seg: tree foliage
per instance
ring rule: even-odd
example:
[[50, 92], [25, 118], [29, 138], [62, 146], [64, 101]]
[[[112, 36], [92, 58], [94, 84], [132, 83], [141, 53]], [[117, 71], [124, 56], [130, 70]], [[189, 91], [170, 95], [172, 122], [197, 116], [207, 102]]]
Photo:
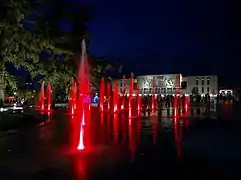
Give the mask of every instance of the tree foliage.
[[[24, 67], [31, 74], [32, 78], [42, 75], [42, 81], [50, 83], [54, 86], [67, 87], [71, 79], [77, 77], [79, 57], [81, 50], [80, 46], [82, 39], [86, 39], [88, 43], [90, 37], [86, 24], [93, 19], [93, 13], [88, 6], [81, 4], [74, 4], [64, 0], [43, 0], [39, 1], [21, 0], [2, 0], [0, 6], [1, 13], [0, 18], [0, 67], [1, 77], [0, 81], [10, 85], [11, 87], [16, 88], [16, 83], [14, 77], [7, 72], [5, 66], [6, 63], [11, 63], [17, 68]], [[101, 76], [104, 76], [105, 70], [111, 68], [118, 69], [116, 65], [112, 63], [108, 60], [103, 58], [97, 58], [88, 53], [91, 66], [91, 77], [93, 85], [98, 85]], [[41, 54], [45, 54], [45, 58], [41, 58]], [[63, 28], [64, 26], [69, 28]]]
[[[36, 17], [37, 21], [33, 21], [36, 28], [36, 32], [45, 36], [51, 39], [54, 44], [55, 49], [51, 51], [48, 51], [49, 57], [42, 61], [38, 63], [39, 69], [39, 73], [33, 70], [32, 73], [33, 77], [39, 74], [43, 75], [43, 81], [52, 83], [52, 85], [62, 87], [60, 88], [66, 87], [69, 85], [72, 78], [77, 79], [78, 69], [78, 65], [80, 61], [81, 47], [81, 42], [84, 38], [88, 42], [90, 35], [88, 34], [87, 23], [93, 19], [93, 14], [88, 6], [81, 4], [76, 5], [72, 3], [61, 0], [53, 0], [46, 4], [50, 8], [46, 8], [46, 10], [38, 12]], [[90, 62], [91, 70], [91, 81], [93, 85], [98, 85], [100, 78], [104, 73], [106, 69], [115, 68], [117, 66], [106, 59], [102, 58], [97, 58], [92, 55], [88, 52], [88, 58]], [[61, 22], [66, 24], [64, 25], [69, 27], [66, 29], [61, 28]]]
[[47, 49], [55, 49], [50, 39], [45, 38], [44, 36], [28, 29], [24, 25], [25, 16], [35, 8], [39, 5], [37, 4], [39, 3], [28, 0], [2, 0], [0, 6], [1, 13], [0, 18], [0, 64], [1, 80], [1, 84], [5, 84], [8, 83], [12, 88], [16, 88], [16, 82], [14, 82], [14, 78], [7, 72], [5, 67], [6, 63], [11, 63], [17, 68], [23, 67], [28, 70], [32, 70], [35, 69], [35, 65], [39, 60], [39, 53]]

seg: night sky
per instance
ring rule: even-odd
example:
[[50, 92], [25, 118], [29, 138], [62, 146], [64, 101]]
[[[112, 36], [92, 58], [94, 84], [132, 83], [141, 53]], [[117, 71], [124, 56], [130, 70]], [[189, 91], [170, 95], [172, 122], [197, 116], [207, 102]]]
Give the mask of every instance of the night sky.
[[220, 86], [238, 86], [241, 82], [240, 68], [241, 66], [241, 25], [241, 17], [238, 1], [211, 0], [194, 1], [196, 0], [150, 0], [146, 1], [134, 0], [124, 0], [120, 1], [116, 0], [88, 0], [95, 11], [95, 21], [89, 24], [89, 29], [93, 37], [89, 48], [92, 53], [98, 56], [107, 56], [119, 61], [129, 70], [133, 70], [137, 74], [150, 74], [173, 73], [179, 72], [185, 75], [204, 75], [215, 74], [219, 75]]
[[[240, 71], [241, 63], [241, 25], [241, 16], [238, 1], [230, 0], [204, 0], [200, 1], [192, 0], [128, 0], [84, 0], [84, 2], [89, 3], [94, 12], [94, 21], [88, 24], [90, 33], [92, 37], [89, 48], [92, 53], [96, 56], [107, 56], [123, 65], [127, 71], [132, 71], [136, 74], [152, 74], [175, 73], [180, 73], [184, 75], [206, 75], [215, 74], [219, 75], [220, 86], [235, 87], [241, 85], [241, 75]], [[80, 0], [70, 0], [74, 3], [80, 2]]]

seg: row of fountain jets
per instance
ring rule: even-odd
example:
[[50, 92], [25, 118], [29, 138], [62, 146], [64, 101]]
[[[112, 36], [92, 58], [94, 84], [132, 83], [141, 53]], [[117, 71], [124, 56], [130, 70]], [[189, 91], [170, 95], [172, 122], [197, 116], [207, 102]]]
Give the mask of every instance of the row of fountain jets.
[[[100, 88], [100, 100], [99, 104], [101, 113], [105, 111], [105, 110], [110, 111], [112, 108], [114, 113], [118, 112], [120, 110], [129, 110], [130, 114], [133, 105], [133, 101], [134, 79], [134, 75], [135, 74], [131, 73], [129, 88], [129, 97], [125, 96], [126, 94], [126, 79], [124, 75], [122, 80], [124, 88], [122, 93], [122, 97], [119, 96], [118, 82], [116, 80], [113, 85], [113, 90], [112, 90], [110, 82], [105, 83], [104, 77], [101, 79]], [[90, 94], [90, 86], [89, 73], [90, 69], [86, 53], [86, 45], [84, 39], [82, 42], [82, 52], [80, 61], [79, 66], [78, 77], [76, 81], [72, 80], [70, 90], [70, 103], [69, 105], [71, 110], [71, 114], [75, 114], [77, 111], [81, 111], [82, 104], [87, 104], [90, 110], [90, 104], [89, 100]], [[39, 106], [42, 111], [45, 110], [45, 95], [47, 98], [47, 110], [50, 111], [51, 109], [52, 91], [50, 83], [47, 86], [46, 96], [45, 93], [45, 87], [43, 82], [42, 85], [40, 98], [40, 102]], [[134, 110], [141, 111], [142, 99], [139, 94], [140, 94], [140, 90], [137, 90], [138, 92], [134, 102], [135, 106]], [[154, 112], [155, 108], [155, 92], [152, 96], [151, 104], [151, 108]], [[105, 109], [105, 99], [107, 102], [107, 109]], [[153, 83], [153, 87], [154, 85], [156, 83]], [[128, 103], [127, 105], [126, 100]], [[155, 87], [152, 88], [155, 89]]]

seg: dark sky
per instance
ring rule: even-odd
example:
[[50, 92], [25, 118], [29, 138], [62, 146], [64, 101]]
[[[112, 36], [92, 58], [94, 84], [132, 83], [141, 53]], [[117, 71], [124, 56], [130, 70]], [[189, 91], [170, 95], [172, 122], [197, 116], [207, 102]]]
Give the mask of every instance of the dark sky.
[[68, 0], [74, 3], [85, 2], [90, 4], [94, 12], [94, 21], [89, 24], [89, 30], [92, 36], [90, 44], [90, 51], [96, 56], [106, 56], [119, 61], [128, 71], [132, 71], [136, 74], [151, 74], [174, 73], [180, 73], [184, 75], [206, 75], [215, 74], [219, 75], [220, 85], [230, 87], [240, 86], [241, 82], [241, 73], [240, 69], [241, 65], [241, 15], [238, 1], [230, 0], [204, 0], [200, 1], [194, 0], [124, 0]]
[[116, 0], [84, 0], [90, 3], [95, 12], [95, 21], [89, 24], [89, 28], [90, 32], [93, 36], [91, 40], [90, 51], [97, 56], [107, 56], [120, 61], [128, 70], [132, 70], [137, 74], [155, 74], [180, 72], [184, 75], [193, 75], [218, 74], [222, 86], [239, 86], [241, 79], [240, 69], [241, 65], [240, 59], [241, 45], [241, 16], [238, 1], [230, 0], [204, 0], [200, 1], [194, 0], [124, 0], [120, 1]]

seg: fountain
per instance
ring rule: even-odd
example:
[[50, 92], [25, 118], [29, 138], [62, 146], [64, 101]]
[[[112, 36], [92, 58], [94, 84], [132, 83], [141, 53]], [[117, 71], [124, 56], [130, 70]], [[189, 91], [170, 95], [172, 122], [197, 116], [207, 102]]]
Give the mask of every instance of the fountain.
[[129, 118], [133, 117], [132, 116], [132, 103], [133, 89], [134, 74], [132, 72], [131, 74], [130, 82], [129, 89]]
[[77, 150], [81, 150], [85, 149], [84, 142], [84, 125], [89, 122], [86, 121], [89, 114], [90, 114], [89, 109], [90, 104], [89, 99], [90, 94], [89, 83], [89, 66], [87, 58], [86, 49], [86, 45], [84, 39], [82, 42], [81, 49], [82, 47], [81, 60], [79, 65], [78, 78], [77, 101], [77, 105], [76, 109], [77, 113], [77, 118], [81, 121], [79, 122], [78, 122], [80, 127], [79, 134], [79, 138], [77, 148]]
[[109, 82], [107, 84], [107, 100], [108, 106], [108, 110], [110, 110], [110, 106], [111, 92], [111, 86]]
[[71, 114], [74, 115], [76, 107], [76, 84], [73, 78], [71, 81], [70, 94], [71, 98], [70, 96], [70, 102]]
[[45, 108], [45, 93], [44, 82], [42, 82], [41, 90], [40, 94], [39, 105], [41, 110], [43, 111]]
[[48, 83], [47, 90], [47, 108], [49, 112], [51, 109], [51, 103], [52, 98], [51, 94], [52, 96], [52, 91], [50, 83]]
[[141, 109], [141, 100], [140, 93], [140, 89], [138, 89], [137, 96], [137, 110], [140, 111]]
[[[51, 111], [52, 97], [52, 91], [50, 83], [47, 86], [46, 93], [45, 91], [45, 87], [44, 82], [42, 82], [40, 95], [39, 99], [38, 108], [40, 111]], [[45, 103], [47, 103], [47, 109], [45, 109]], [[47, 96], [46, 98], [47, 102], [45, 102], [45, 96]]]
[[151, 102], [152, 100], [152, 105], [151, 110], [152, 108], [152, 113], [156, 112], [155, 111], [155, 85], [156, 87], [155, 82], [155, 77], [153, 77], [153, 87], [152, 94], [152, 98]]
[[122, 83], [123, 81], [123, 87], [122, 98], [122, 102], [121, 109], [124, 110], [125, 106], [125, 102], [126, 88], [126, 78], [123, 74]]
[[114, 85], [113, 98], [113, 102], [114, 112], [115, 114], [118, 110], [118, 103], [119, 99], [118, 90], [118, 82], [116, 81], [114, 81]]
[[103, 77], [101, 78], [100, 89], [100, 109], [103, 113], [104, 109], [104, 104], [105, 90], [105, 82]]

